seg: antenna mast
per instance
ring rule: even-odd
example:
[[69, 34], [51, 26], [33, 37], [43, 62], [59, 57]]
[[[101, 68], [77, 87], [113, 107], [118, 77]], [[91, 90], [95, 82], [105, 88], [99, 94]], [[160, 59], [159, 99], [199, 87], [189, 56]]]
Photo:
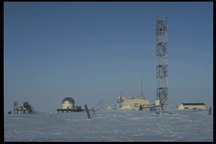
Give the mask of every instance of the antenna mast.
[[155, 16], [157, 17], [156, 24], [156, 67], [157, 93], [157, 100], [159, 100], [159, 106], [162, 111], [168, 111], [168, 62], [167, 45], [167, 26], [168, 28], [167, 19], [169, 17], [165, 17], [164, 15], [164, 20], [158, 20], [158, 15]]
[[142, 74], [140, 74], [141, 82], [141, 98], [145, 99], [144, 95], [143, 97], [142, 86]]

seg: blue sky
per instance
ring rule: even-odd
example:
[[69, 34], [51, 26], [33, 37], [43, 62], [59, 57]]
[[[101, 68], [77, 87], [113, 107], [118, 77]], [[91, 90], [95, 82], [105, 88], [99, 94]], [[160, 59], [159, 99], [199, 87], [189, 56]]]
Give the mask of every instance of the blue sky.
[[[82, 107], [86, 104], [91, 108], [104, 98], [105, 105], [115, 105], [117, 96], [123, 91], [123, 95], [140, 95], [140, 79], [139, 75], [143, 74], [143, 89], [145, 97], [153, 104], [156, 99], [156, 46], [155, 23], [152, 19], [156, 19], [157, 14], [161, 20], [165, 14], [168, 18], [168, 73], [169, 77], [168, 80], [170, 104], [174, 107], [182, 102], [205, 102], [208, 108], [213, 105], [213, 3], [209, 2], [172, 2], [170, 3], [148, 2], [59, 2], [4, 2], [4, 109], [5, 113], [13, 109], [13, 101], [18, 101], [21, 106], [23, 101], [27, 101], [35, 108], [42, 112], [55, 112], [55, 109], [62, 107], [61, 102], [64, 97], [74, 97], [76, 105], [81, 105]], [[178, 59], [181, 55], [182, 59]]]

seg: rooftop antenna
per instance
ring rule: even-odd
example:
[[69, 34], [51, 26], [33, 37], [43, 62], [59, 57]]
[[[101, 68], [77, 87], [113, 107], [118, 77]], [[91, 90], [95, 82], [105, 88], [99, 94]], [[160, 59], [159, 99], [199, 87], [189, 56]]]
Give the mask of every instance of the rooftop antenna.
[[142, 86], [142, 74], [140, 74], [141, 82], [141, 98], [145, 99], [144, 95], [143, 97]]

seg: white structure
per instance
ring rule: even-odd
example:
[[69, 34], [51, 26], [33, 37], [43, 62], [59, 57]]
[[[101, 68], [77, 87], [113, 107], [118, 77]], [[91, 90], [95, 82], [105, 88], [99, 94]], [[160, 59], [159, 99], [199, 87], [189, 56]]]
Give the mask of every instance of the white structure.
[[160, 100], [156, 100], [155, 102], [155, 106], [160, 106]]
[[117, 109], [128, 109], [143, 110], [148, 110], [146, 111], [150, 110], [150, 101], [145, 99], [144, 95], [143, 97], [142, 86], [142, 75], [140, 75], [141, 81], [141, 96], [137, 96], [136, 98], [134, 97], [130, 98], [130, 95], [128, 99], [125, 97], [121, 95], [117, 97]]
[[205, 104], [203, 103], [181, 103], [183, 104], [179, 105], [177, 109], [179, 110], [186, 109], [192, 109], [195, 110], [193, 109], [205, 110], [206, 108]]
[[75, 103], [74, 99], [71, 97], [67, 97], [63, 99], [62, 102], [62, 109], [74, 109], [75, 107], [74, 103], [75, 105]]
[[148, 110], [146, 111], [150, 110], [150, 101], [143, 98], [142, 97], [142, 96], [135, 98], [131, 98], [127, 99], [127, 98], [121, 95], [117, 97], [117, 109], [123, 109], [127, 108], [126, 109], [131, 107], [132, 109], [139, 110]]

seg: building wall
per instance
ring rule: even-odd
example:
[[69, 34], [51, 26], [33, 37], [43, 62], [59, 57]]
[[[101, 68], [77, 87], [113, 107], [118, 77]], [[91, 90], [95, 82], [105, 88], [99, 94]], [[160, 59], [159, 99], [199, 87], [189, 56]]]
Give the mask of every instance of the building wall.
[[62, 105], [62, 109], [66, 109], [69, 108], [69, 109], [73, 108], [73, 107], [72, 103], [69, 103], [69, 101], [65, 101]]
[[196, 109], [205, 110], [206, 109], [205, 105], [185, 105], [181, 104], [178, 108], [178, 110], [185, 109]]
[[205, 105], [186, 105], [185, 104], [184, 109], [201, 109], [205, 110], [206, 109]]
[[150, 105], [150, 101], [148, 100], [136, 98], [134, 99], [123, 100], [125, 101], [121, 103], [117, 103], [117, 108], [120, 109], [120, 104], [122, 108], [124, 106], [130, 105], [131, 107], [132, 108], [136, 110], [139, 110], [141, 104], [142, 106], [143, 104], [144, 110], [149, 110], [150, 108], [149, 109]]

